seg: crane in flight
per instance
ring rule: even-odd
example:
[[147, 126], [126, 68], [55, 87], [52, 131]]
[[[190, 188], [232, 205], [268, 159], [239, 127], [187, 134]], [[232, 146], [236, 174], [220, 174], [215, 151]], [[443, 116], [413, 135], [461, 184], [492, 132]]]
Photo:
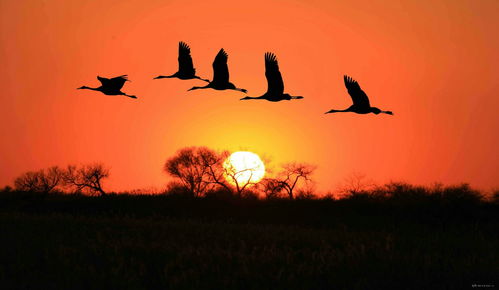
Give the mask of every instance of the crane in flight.
[[176, 78], [184, 80], [195, 79], [199, 79], [204, 81], [209, 82], [209, 80], [196, 76], [196, 71], [193, 65], [192, 58], [190, 54], [190, 47], [186, 43], [181, 41], [179, 42], [178, 61], [178, 71], [172, 75], [166, 76], [161, 75], [154, 78], [154, 79], [171, 78]]
[[266, 93], [261, 96], [257, 97], [253, 97], [247, 96], [240, 100], [260, 99], [269, 101], [276, 102], [284, 100], [299, 99], [303, 99], [303, 96], [292, 96], [284, 92], [284, 85], [283, 80], [279, 68], [278, 63], [276, 55], [268, 51], [265, 55], [265, 74], [267, 81], [268, 88]]
[[326, 114], [330, 113], [345, 112], [351, 112], [359, 114], [366, 114], [371, 113], [378, 114], [382, 113], [392, 115], [394, 114], [390, 111], [383, 111], [376, 107], [371, 107], [368, 96], [366, 94], [360, 87], [357, 81], [353, 80], [350, 76], [344, 75], [344, 82], [350, 96], [351, 96], [353, 103], [350, 107], [344, 110], [335, 110], [333, 109], [325, 113]]
[[237, 88], [233, 83], [229, 82], [229, 72], [227, 63], [228, 55], [222, 47], [216, 56], [214, 61], [212, 65], [213, 67], [213, 80], [209, 82], [206, 86], [202, 87], [195, 86], [188, 90], [189, 91], [199, 89], [206, 89], [211, 88], [217, 90], [234, 90], [246, 93], [248, 91], [241, 88]]
[[126, 81], [128, 81], [127, 75], [120, 75], [122, 76], [115, 77], [110, 79], [97, 76], [97, 79], [101, 82], [101, 86], [96, 88], [93, 88], [85, 86], [80, 87], [77, 89], [86, 89], [90, 90], [99, 91], [106, 95], [122, 95], [127, 96], [127, 97], [136, 99], [138, 97], [131, 95], [129, 95], [121, 91], [122, 88]]

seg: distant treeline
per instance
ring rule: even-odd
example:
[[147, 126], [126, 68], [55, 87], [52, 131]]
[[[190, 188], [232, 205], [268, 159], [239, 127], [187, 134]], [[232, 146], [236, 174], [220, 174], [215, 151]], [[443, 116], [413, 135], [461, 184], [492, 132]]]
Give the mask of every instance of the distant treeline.
[[283, 197], [262, 198], [250, 192], [240, 197], [229, 191], [223, 189], [208, 192], [201, 197], [194, 197], [184, 188], [174, 187], [161, 194], [143, 194], [111, 193], [101, 196], [95, 196], [82, 194], [48, 193], [17, 191], [7, 189], [0, 192], [0, 211], [36, 213], [60, 213], [82, 215], [156, 216], [210, 220], [229, 220], [248, 222], [289, 224], [326, 225], [343, 219], [352, 221], [361, 220], [369, 224], [371, 219], [382, 219], [391, 224], [409, 220], [431, 224], [441, 224], [450, 220], [468, 222], [499, 219], [499, 194], [486, 198], [478, 191], [471, 188], [467, 185], [451, 186], [434, 185], [430, 187], [418, 186], [402, 183], [390, 183], [372, 189], [349, 193], [339, 199], [329, 195], [318, 197], [312, 194], [299, 197], [293, 200]]

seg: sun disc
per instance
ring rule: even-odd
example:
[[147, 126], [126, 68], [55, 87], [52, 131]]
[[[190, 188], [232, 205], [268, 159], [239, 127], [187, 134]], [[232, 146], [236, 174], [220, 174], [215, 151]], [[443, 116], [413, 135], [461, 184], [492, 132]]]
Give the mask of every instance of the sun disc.
[[258, 155], [252, 152], [244, 151], [238, 151], [233, 153], [225, 160], [224, 164], [224, 168], [226, 172], [225, 177], [227, 181], [234, 185], [238, 184], [239, 186], [243, 186], [247, 184], [254, 184], [260, 181], [264, 177], [265, 173], [265, 167], [262, 161]]

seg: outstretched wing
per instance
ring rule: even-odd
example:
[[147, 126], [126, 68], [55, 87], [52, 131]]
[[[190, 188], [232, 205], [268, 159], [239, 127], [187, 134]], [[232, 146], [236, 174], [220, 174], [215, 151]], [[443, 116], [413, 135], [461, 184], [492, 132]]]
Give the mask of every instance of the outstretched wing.
[[127, 80], [127, 75], [124, 75], [116, 77], [110, 79], [97, 76], [98, 80], [101, 82], [103, 87], [106, 87], [110, 89], [121, 90], [124, 84], [128, 79]]
[[190, 47], [184, 42], [179, 42], [178, 66], [178, 70], [180, 74], [186, 75], [190, 75], [194, 76], [195, 74], [195, 70], [193, 66], [193, 63], [192, 58], [190, 54]]
[[213, 80], [212, 82], [219, 83], [227, 83], [229, 80], [229, 74], [227, 62], [228, 58], [228, 54], [225, 52], [223, 48], [222, 48], [217, 55], [213, 63], [213, 69], [214, 73]]
[[346, 75], [344, 77], [344, 82], [349, 94], [351, 97], [354, 105], [362, 107], [370, 107], [370, 105], [368, 97], [365, 93], [360, 87], [357, 81], [354, 80], [350, 77]]
[[267, 80], [268, 86], [267, 93], [273, 95], [282, 95], [284, 91], [284, 85], [283, 80], [281, 74], [279, 70], [277, 58], [273, 53], [267, 52], [265, 55], [265, 69], [266, 69], [265, 73]]
[[109, 83], [110, 79], [101, 77], [99, 76], [97, 76], [97, 79], [100, 81], [102, 86], [107, 86]]

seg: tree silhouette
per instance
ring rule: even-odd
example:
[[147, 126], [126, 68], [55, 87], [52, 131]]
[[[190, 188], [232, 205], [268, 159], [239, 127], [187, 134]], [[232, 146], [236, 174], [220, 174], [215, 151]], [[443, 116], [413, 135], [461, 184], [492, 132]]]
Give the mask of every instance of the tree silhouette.
[[217, 152], [214, 151], [206, 147], [187, 147], [178, 151], [175, 156], [166, 161], [164, 167], [165, 172], [179, 179], [181, 183], [189, 192], [191, 194], [196, 197], [203, 195], [213, 182], [210, 181], [210, 170], [209, 166], [211, 166], [215, 163], [217, 163], [219, 158]]
[[282, 171], [278, 173], [277, 177], [273, 178], [267, 178], [264, 183], [264, 189], [268, 197], [273, 197], [277, 196], [279, 192], [283, 191], [287, 194], [290, 199], [295, 199], [295, 191], [297, 188], [300, 181], [307, 183], [311, 182], [311, 176], [315, 169], [315, 167], [309, 164], [303, 163], [298, 163], [294, 162], [282, 165]]
[[38, 171], [30, 171], [23, 174], [15, 179], [14, 183], [16, 190], [22, 191], [43, 192], [49, 193], [55, 189], [59, 184], [60, 186], [63, 176], [63, 172], [58, 166], [54, 166], [47, 169], [42, 169]]
[[202, 160], [204, 165], [207, 169], [207, 173], [208, 179], [205, 181], [210, 184], [218, 186], [225, 189], [229, 192], [233, 192], [233, 190], [228, 183], [225, 177], [224, 161], [230, 156], [230, 152], [226, 151], [219, 152], [215, 152], [215, 154], [202, 156]]
[[87, 190], [91, 192], [100, 194], [102, 196], [107, 194], [102, 187], [102, 179], [109, 177], [109, 169], [105, 168], [103, 164], [95, 163], [96, 164], [84, 165], [78, 167], [74, 165], [69, 165], [64, 172], [63, 177], [65, 185], [69, 186], [74, 188], [75, 192], [79, 192], [83, 190]]

